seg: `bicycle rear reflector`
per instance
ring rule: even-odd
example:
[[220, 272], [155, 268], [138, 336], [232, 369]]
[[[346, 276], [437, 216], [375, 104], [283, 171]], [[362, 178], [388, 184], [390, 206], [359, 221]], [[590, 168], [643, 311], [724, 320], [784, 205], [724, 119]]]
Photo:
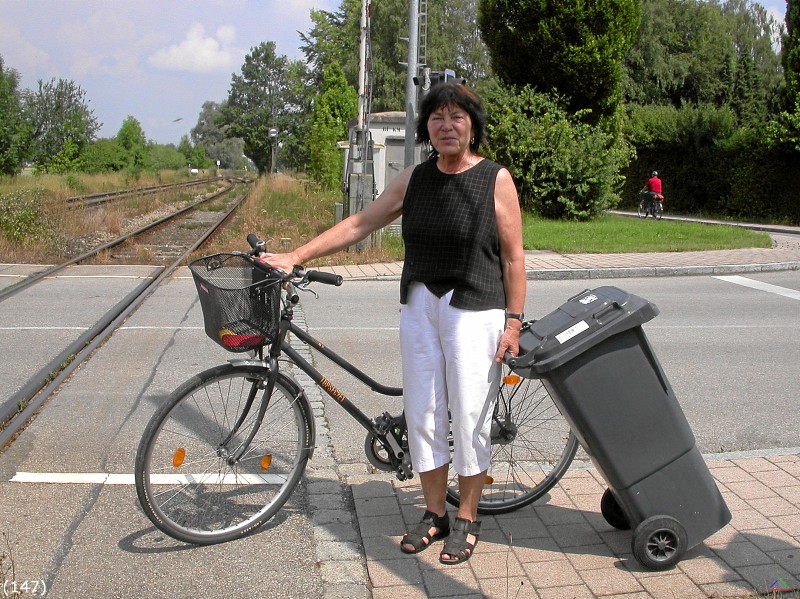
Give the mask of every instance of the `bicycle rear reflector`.
[[173, 467], [177, 468], [181, 467], [184, 462], [186, 454], [186, 450], [183, 448], [178, 448], [175, 452], [173, 456], [173, 460], [172, 461]]

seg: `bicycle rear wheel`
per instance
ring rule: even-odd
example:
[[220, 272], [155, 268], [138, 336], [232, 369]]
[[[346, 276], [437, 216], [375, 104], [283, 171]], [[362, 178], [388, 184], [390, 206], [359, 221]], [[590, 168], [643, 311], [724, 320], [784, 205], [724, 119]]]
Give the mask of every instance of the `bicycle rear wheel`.
[[[507, 374], [502, 380], [492, 422], [492, 454], [486, 482], [477, 511], [483, 514], [501, 514], [521, 508], [544, 496], [568, 470], [578, 448], [578, 441], [539, 379], [525, 379], [513, 374]], [[460, 500], [458, 489], [458, 477], [451, 468], [447, 496], [448, 502], [457, 506]]]
[[141, 439], [135, 462], [135, 478], [138, 497], [146, 514], [159, 529], [178, 540], [201, 545], [224, 542], [244, 536], [271, 518], [285, 503], [299, 481], [308, 460], [312, 433], [307, 401], [303, 392], [292, 379], [279, 372], [262, 421], [240, 458], [235, 457], [257, 425], [257, 415], [264, 399], [268, 370], [260, 366], [227, 364], [209, 369], [182, 384], [154, 414]]
[[663, 206], [661, 202], [659, 201], [655, 201], [653, 207], [653, 216], [656, 220], [660, 220], [662, 218], [663, 212]]

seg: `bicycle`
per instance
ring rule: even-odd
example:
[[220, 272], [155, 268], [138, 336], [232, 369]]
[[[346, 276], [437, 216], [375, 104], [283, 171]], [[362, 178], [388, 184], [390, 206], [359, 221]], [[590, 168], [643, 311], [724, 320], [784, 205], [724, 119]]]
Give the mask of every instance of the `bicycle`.
[[663, 204], [664, 196], [661, 194], [656, 194], [651, 198], [643, 193], [638, 207], [637, 212], [639, 218], [646, 219], [648, 215], [652, 215], [654, 219], [659, 220], [662, 218], [663, 212]]
[[[297, 268], [290, 274], [270, 270], [255, 259], [266, 246], [250, 234], [251, 252], [208, 256], [190, 263], [202, 309], [206, 334], [228, 351], [248, 354], [201, 372], [180, 385], [154, 413], [139, 443], [135, 463], [135, 479], [138, 498], [147, 516], [158, 529], [180, 541], [203, 545], [229, 541], [247, 535], [274, 516], [296, 488], [315, 447], [315, 419], [305, 391], [280, 365], [289, 360], [351, 415], [367, 432], [364, 445], [367, 459], [376, 469], [395, 473], [400, 481], [413, 477], [404, 415], [383, 414], [370, 419], [295, 349], [286, 338], [290, 334], [381, 395], [400, 397], [403, 388], [382, 385], [293, 322], [293, 308], [299, 301], [298, 291], [312, 292], [310, 283], [341, 285], [341, 276]], [[579, 444], [540, 381], [508, 374], [502, 382], [492, 420], [492, 459], [478, 512], [489, 514], [506, 513], [532, 503], [553, 487], [569, 468]], [[458, 506], [457, 476], [452, 471], [446, 500]]]

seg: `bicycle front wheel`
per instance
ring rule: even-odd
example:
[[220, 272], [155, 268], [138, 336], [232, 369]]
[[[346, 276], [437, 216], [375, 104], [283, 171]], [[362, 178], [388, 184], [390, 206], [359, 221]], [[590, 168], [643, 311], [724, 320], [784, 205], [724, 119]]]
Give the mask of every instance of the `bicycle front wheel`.
[[[578, 447], [578, 441], [540, 380], [524, 378], [508, 373], [502, 380], [492, 420], [492, 446], [491, 463], [477, 512], [484, 514], [501, 514], [521, 508], [544, 496], [564, 475], [572, 462]], [[447, 499], [453, 505], [459, 505], [458, 478], [451, 467]]]
[[[203, 545], [229, 541], [246, 535], [268, 520], [282, 507], [296, 486], [307, 463], [312, 432], [305, 395], [293, 380], [279, 372], [271, 397], [265, 398], [268, 370], [260, 366], [227, 364], [209, 369], [182, 384], [154, 414], [141, 439], [135, 462], [135, 479], [138, 497], [146, 514], [159, 529], [178, 540]], [[268, 401], [262, 421], [258, 423], [259, 409]]]
[[646, 200], [641, 200], [638, 206], [637, 213], [638, 217], [645, 219], [648, 214], [648, 208]]

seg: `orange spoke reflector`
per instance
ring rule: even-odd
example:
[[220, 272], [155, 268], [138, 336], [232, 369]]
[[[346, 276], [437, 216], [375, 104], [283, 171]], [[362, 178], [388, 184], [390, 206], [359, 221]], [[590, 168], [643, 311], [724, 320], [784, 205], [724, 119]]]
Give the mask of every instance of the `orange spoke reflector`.
[[267, 454], [262, 457], [262, 458], [260, 462], [260, 466], [262, 471], [265, 472], [269, 469], [271, 464], [272, 458], [271, 454]]
[[486, 475], [485, 478], [485, 485], [490, 485], [494, 483], [494, 478], [488, 475]]
[[518, 385], [521, 381], [521, 377], [514, 374], [510, 374], [503, 377], [503, 383], [507, 385]]
[[175, 468], [181, 467], [184, 462], [186, 454], [186, 450], [183, 448], [179, 448], [174, 452], [172, 463]]

